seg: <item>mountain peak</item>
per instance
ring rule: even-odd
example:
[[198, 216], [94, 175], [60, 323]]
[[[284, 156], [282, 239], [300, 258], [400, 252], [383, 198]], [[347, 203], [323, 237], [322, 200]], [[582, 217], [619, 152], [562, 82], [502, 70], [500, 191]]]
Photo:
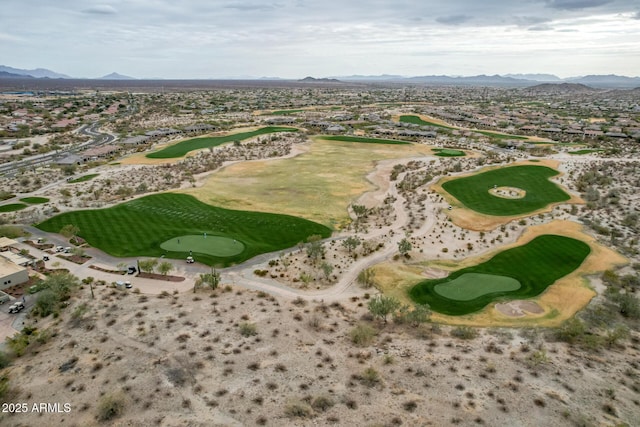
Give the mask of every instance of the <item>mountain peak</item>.
[[135, 78], [117, 73], [118, 72], [113, 72], [111, 73], [106, 75], [98, 78], [98, 79], [103, 80], [135, 80]]

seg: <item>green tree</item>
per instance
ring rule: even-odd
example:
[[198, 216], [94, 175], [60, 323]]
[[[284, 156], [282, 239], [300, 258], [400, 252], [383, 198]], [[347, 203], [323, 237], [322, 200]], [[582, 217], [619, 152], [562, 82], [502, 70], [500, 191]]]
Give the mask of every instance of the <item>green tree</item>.
[[209, 286], [213, 291], [218, 287], [221, 278], [219, 274], [214, 268], [211, 273], [204, 273], [200, 274], [194, 285], [194, 293], [197, 288], [204, 286]]
[[369, 288], [374, 285], [375, 273], [376, 272], [372, 269], [371, 268], [363, 270], [358, 274], [357, 279], [358, 283], [362, 285], [362, 287], [367, 288]]
[[143, 260], [138, 263], [140, 269], [144, 272], [148, 273], [152, 273], [158, 263], [158, 259], [146, 259], [148, 260]]
[[76, 237], [80, 231], [79, 227], [76, 226], [72, 224], [67, 224], [60, 230], [60, 234], [67, 238], [71, 239]]
[[330, 277], [330, 276], [334, 269], [333, 265], [330, 264], [326, 262], [323, 262], [320, 267], [324, 274], [326, 279], [328, 280]]
[[413, 310], [409, 311], [406, 315], [406, 320], [412, 324], [416, 326], [419, 324], [426, 323], [429, 319], [431, 315], [430, 307], [426, 304], [416, 304]]
[[370, 312], [373, 316], [381, 318], [386, 325], [387, 322], [387, 316], [393, 313], [401, 307], [400, 301], [393, 297], [382, 295], [378, 295], [370, 300], [368, 303], [368, 308]]
[[366, 217], [368, 212], [368, 209], [363, 205], [352, 205], [352, 209], [358, 220]]
[[399, 242], [398, 243], [398, 249], [401, 255], [406, 256], [408, 252], [412, 250], [412, 245], [409, 241], [408, 239], [404, 238]]
[[324, 256], [325, 252], [324, 247], [320, 241], [314, 240], [308, 243], [306, 249], [308, 257], [311, 258], [314, 265], [317, 264], [318, 260]]
[[350, 236], [348, 237], [342, 241], [342, 246], [346, 248], [347, 249], [349, 254], [350, 254], [361, 244], [361, 240], [356, 236]]
[[167, 261], [163, 261], [165, 262], [160, 263], [158, 267], [158, 271], [164, 276], [166, 276], [173, 268], [173, 264]]

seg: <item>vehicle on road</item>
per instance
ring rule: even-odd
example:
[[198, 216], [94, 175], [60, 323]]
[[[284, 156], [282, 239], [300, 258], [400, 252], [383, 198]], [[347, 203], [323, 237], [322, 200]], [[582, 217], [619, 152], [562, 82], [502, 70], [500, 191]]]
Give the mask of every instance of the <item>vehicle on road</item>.
[[6, 302], [10, 300], [10, 296], [6, 294], [2, 294], [4, 295], [0, 295], [0, 304], [4, 304]]
[[126, 281], [125, 283], [124, 281], [125, 287], [125, 288], [130, 289], [132, 288], [132, 285], [130, 281]]
[[43, 256], [42, 260], [45, 261], [49, 261], [49, 257], [47, 256]]
[[131, 275], [136, 273], [137, 272], [137, 268], [133, 266], [129, 266], [127, 272], [127, 274]]
[[192, 256], [188, 256], [186, 260], [186, 262], [190, 264], [190, 263], [194, 263], [195, 261], [193, 257]]
[[64, 247], [62, 246], [56, 246], [56, 252], [62, 252], [64, 251]]
[[9, 313], [17, 313], [24, 309], [25, 307], [23, 302], [19, 301], [20, 302], [16, 302], [9, 307]]

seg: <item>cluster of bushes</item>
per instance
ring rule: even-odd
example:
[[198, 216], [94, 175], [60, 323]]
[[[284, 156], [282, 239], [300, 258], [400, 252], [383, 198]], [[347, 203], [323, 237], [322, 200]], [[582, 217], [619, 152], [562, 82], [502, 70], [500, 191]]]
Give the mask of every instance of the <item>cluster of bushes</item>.
[[37, 285], [43, 291], [40, 291], [33, 309], [32, 314], [36, 316], [46, 317], [52, 314], [57, 317], [61, 309], [65, 306], [73, 291], [79, 287], [79, 282], [78, 278], [69, 273], [63, 272], [59, 272], [51, 275]]

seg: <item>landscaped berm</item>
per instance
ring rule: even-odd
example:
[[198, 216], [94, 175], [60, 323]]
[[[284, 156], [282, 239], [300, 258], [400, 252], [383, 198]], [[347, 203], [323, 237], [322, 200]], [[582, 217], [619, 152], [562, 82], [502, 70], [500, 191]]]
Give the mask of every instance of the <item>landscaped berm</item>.
[[589, 254], [591, 250], [588, 244], [572, 238], [556, 235], [540, 235], [524, 245], [512, 248], [499, 253], [487, 261], [480, 264], [455, 271], [445, 278], [423, 281], [409, 290], [409, 296], [415, 303], [428, 304], [434, 311], [448, 315], [462, 315], [479, 311], [495, 300], [511, 300], [529, 298], [539, 295], [553, 283], [577, 269]]
[[40, 229], [51, 232], [59, 232], [66, 224], [73, 224], [80, 229], [79, 235], [91, 245], [117, 257], [140, 256], [165, 256], [169, 258], [184, 259], [191, 254], [197, 261], [208, 265], [225, 266], [244, 261], [259, 254], [289, 248], [313, 235], [327, 237], [332, 233], [329, 228], [311, 221], [291, 216], [270, 213], [230, 210], [205, 204], [191, 196], [179, 194], [157, 194], [136, 199], [107, 209], [74, 211], [56, 216], [38, 225]]
[[[545, 166], [529, 165], [519, 165], [490, 170], [465, 177], [450, 180], [443, 183], [442, 188], [466, 207], [472, 210], [483, 214], [497, 216], [510, 216], [530, 213], [543, 208], [551, 204], [571, 200], [570, 196], [548, 178], [558, 175], [556, 170]], [[506, 197], [494, 191], [503, 187], [509, 188], [516, 192], [525, 195], [522, 197]]]

